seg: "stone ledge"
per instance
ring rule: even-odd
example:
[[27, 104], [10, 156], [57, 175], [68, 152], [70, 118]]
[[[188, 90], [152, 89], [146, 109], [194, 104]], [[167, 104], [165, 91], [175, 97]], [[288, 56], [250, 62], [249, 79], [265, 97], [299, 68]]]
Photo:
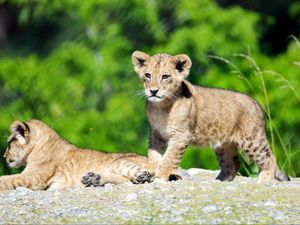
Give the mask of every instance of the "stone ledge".
[[166, 224], [174, 223], [185, 224], [238, 223], [297, 224], [300, 220], [300, 178], [294, 179], [290, 182], [258, 184], [254, 178], [238, 177], [232, 182], [221, 182], [214, 179], [219, 172], [199, 169], [182, 170], [183, 180], [172, 182], [162, 182], [140, 185], [128, 183], [120, 185], [106, 185], [105, 187], [76, 189], [60, 191], [34, 191], [24, 188], [18, 188], [17, 190], [0, 192], [0, 224], [72, 224], [76, 223], [93, 224], [118, 224], [122, 223], [131, 224], [135, 223]]

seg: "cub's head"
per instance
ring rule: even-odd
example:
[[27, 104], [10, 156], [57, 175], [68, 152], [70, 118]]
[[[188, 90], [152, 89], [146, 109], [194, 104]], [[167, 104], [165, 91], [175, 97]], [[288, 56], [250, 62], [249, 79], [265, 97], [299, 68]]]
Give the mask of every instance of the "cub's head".
[[16, 121], [11, 124], [10, 129], [11, 133], [8, 139], [8, 146], [4, 155], [4, 157], [5, 157], [9, 167], [13, 168], [17, 168], [21, 166], [25, 166], [26, 164], [26, 159], [28, 155], [30, 152], [29, 144], [30, 140], [30, 129], [27, 123], [19, 121]]
[[192, 63], [189, 57], [185, 54], [181, 54], [173, 56], [166, 54], [162, 53], [151, 56], [145, 53], [139, 51], [135, 51], [132, 55], [132, 61], [134, 68], [135, 72], [139, 75], [144, 84], [145, 94], [149, 101], [154, 102], [159, 102], [167, 98], [170, 99], [174, 99], [180, 95], [181, 88], [182, 82], [189, 74]]

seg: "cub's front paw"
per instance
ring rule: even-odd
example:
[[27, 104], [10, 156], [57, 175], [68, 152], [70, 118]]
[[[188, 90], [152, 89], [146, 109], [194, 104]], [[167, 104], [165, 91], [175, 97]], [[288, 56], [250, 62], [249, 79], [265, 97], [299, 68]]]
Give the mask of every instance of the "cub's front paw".
[[152, 181], [152, 179], [151, 181], [152, 175], [147, 171], [142, 171], [141, 173], [137, 175], [136, 179], [133, 180], [133, 183], [140, 184], [147, 183], [145, 182], [150, 183]]
[[88, 172], [87, 174], [83, 176], [81, 182], [82, 180], [82, 182], [85, 186], [86, 187], [94, 186], [95, 187], [101, 186], [100, 183], [100, 176], [95, 174], [94, 172]]
[[167, 181], [172, 181], [181, 180], [182, 178], [182, 177], [174, 173], [160, 173], [160, 176], [159, 177], [164, 180]]

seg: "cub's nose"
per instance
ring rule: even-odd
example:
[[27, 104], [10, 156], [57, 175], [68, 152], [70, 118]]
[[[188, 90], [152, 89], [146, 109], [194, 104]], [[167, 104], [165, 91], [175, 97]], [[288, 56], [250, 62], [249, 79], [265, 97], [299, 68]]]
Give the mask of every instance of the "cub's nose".
[[156, 96], [156, 95], [158, 91], [158, 89], [154, 89], [150, 90], [150, 92], [152, 96]]

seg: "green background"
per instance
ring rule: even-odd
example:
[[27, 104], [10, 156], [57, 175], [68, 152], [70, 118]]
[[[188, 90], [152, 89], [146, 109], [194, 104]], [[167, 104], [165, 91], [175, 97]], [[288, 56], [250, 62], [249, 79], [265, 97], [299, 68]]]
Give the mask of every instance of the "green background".
[[[0, 155], [4, 154], [9, 125], [15, 120], [39, 119], [43, 121], [72, 143], [80, 147], [116, 152], [136, 152], [146, 156], [149, 130], [149, 125], [144, 111], [145, 100], [135, 95], [144, 88], [132, 68], [131, 55], [134, 50], [140, 50], [152, 54], [163, 52], [173, 54], [186, 53], [192, 58], [193, 65], [189, 79], [192, 83], [205, 86], [226, 88], [246, 93], [256, 99], [265, 111], [268, 135], [279, 164], [291, 176], [300, 176], [300, 141], [299, 137], [300, 125], [300, 67], [296, 65], [300, 58], [300, 46], [296, 38], [300, 36], [300, 1], [272, 1], [271, 6], [264, 1], [216, 1], [204, 0], [198, 1], [180, 0], [144, 0], [92, 0], [77, 1], [73, 0], [14, 0], [6, 1], [0, 0]], [[185, 168], [196, 167], [211, 169], [218, 169], [217, 160], [212, 150], [207, 148], [200, 151], [193, 147], [189, 147], [181, 166]], [[241, 155], [240, 159], [244, 162], [240, 171], [244, 175], [254, 175], [258, 172], [256, 166], [246, 163], [246, 159]], [[4, 160], [1, 156], [0, 167], [0, 175], [15, 172], [7, 168]]]

